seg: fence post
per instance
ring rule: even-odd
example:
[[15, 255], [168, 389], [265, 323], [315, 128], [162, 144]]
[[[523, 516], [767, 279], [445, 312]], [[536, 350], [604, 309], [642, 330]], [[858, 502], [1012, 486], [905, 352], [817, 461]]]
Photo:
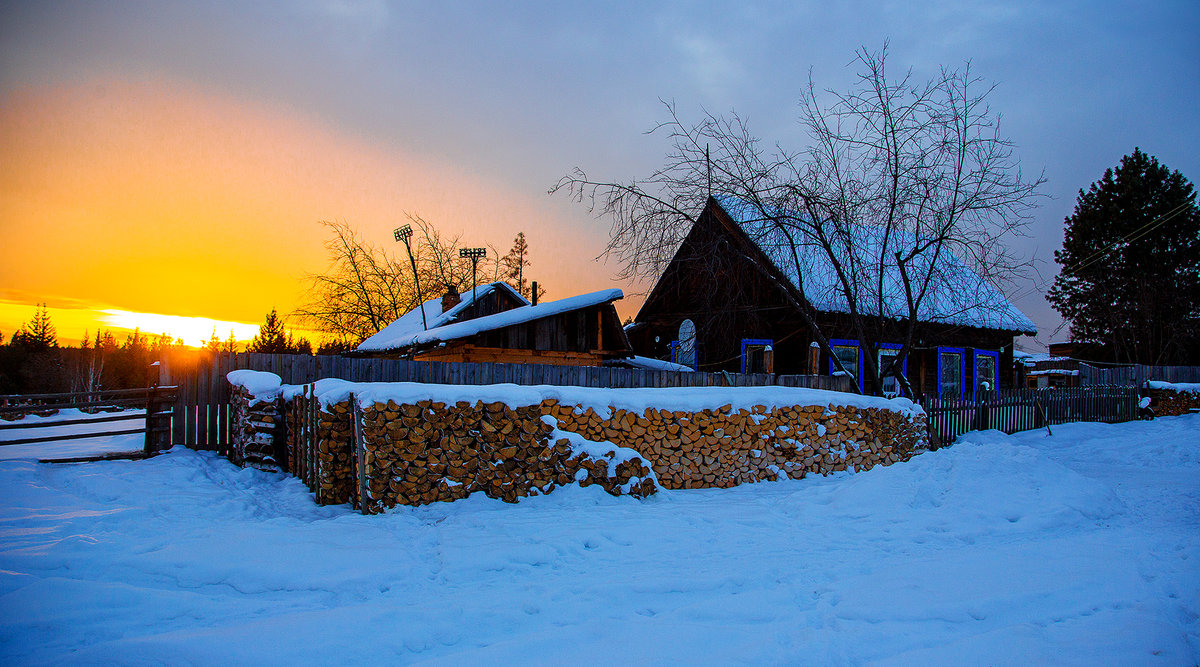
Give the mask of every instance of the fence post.
[[152, 385], [147, 392], [147, 398], [145, 420], [144, 453], [147, 455], [152, 455], [158, 451], [156, 440], [154, 434], [154, 424], [155, 420], [154, 416], [157, 406], [155, 399], [156, 387]]
[[369, 485], [365, 468], [365, 443], [361, 421], [361, 412], [355, 395], [351, 394], [350, 398], [355, 448], [355, 457], [357, 464], [356, 476], [358, 485], [359, 507], [361, 513], [365, 515], [371, 513], [368, 507], [368, 497]]

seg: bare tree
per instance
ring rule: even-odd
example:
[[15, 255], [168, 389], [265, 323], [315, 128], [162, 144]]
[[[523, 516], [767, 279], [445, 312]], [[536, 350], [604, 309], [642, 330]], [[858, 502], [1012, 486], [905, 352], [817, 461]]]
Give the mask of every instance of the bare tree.
[[863, 370], [868, 390], [879, 392], [883, 376], [897, 376], [925, 321], [957, 322], [957, 316], [992, 309], [998, 318], [1008, 306], [992, 285], [1012, 278], [1028, 264], [1009, 252], [1007, 240], [1022, 234], [1044, 178], [1026, 179], [986, 100], [995, 86], [986, 85], [965, 66], [960, 70], [944, 68], [927, 82], [916, 81], [909, 71], [897, 81], [887, 79], [887, 45], [879, 52], [857, 52], [858, 79], [848, 92], [820, 91], [811, 80], [800, 101], [800, 122], [811, 140], [807, 148], [792, 152], [777, 144], [766, 149], [739, 116], [704, 114], [699, 123], [685, 124], [672, 104], [666, 105], [669, 118], [651, 131], [668, 132], [672, 145], [664, 166], [645, 179], [626, 183], [592, 180], [580, 169], [562, 179], [550, 192], [564, 191], [613, 221], [605, 254], [620, 261], [626, 279], [656, 278], [671, 260], [709, 196], [716, 193], [732, 201], [743, 230], [761, 246], [793, 284], [779, 287], [818, 341], [843, 372], [816, 314], [831, 309], [845, 314], [864, 350], [886, 340], [903, 340], [901, 351], [882, 369], [869, 353]]
[[[348, 223], [323, 221], [332, 236], [325, 244], [329, 254], [330, 266], [324, 273], [309, 276], [311, 284], [307, 300], [294, 312], [307, 326], [335, 340], [334, 348], [356, 345], [419, 304], [413, 273], [407, 258], [389, 249], [367, 242]], [[470, 287], [471, 273], [470, 260], [459, 257], [460, 236], [447, 237], [418, 215], [406, 214], [414, 228], [412, 248], [423, 295], [428, 300], [452, 286], [461, 291]], [[480, 268], [480, 275], [484, 277], [498, 273], [495, 248]]]

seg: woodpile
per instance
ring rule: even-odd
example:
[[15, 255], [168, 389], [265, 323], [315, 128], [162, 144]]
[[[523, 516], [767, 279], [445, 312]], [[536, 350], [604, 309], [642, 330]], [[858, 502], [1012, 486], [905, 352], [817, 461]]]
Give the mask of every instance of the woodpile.
[[276, 401], [260, 401], [242, 386], [234, 385], [231, 391], [230, 407], [231, 413], [231, 434], [230, 459], [237, 465], [271, 471], [280, 471], [279, 456], [276, 448], [281, 439], [283, 424]]
[[520, 497], [549, 493], [556, 487], [577, 482], [584, 486], [597, 484], [613, 495], [627, 494], [642, 497], [658, 490], [647, 462], [637, 457], [618, 461], [617, 451], [598, 458], [576, 452], [568, 438], [551, 439], [555, 428], [543, 422], [540, 406], [512, 408], [498, 402], [489, 403], [461, 401], [453, 405], [425, 400], [414, 404], [376, 403], [362, 409], [361, 457], [364, 506], [369, 513], [399, 504], [416, 505], [462, 498], [476, 491], [513, 503]]
[[1147, 393], [1152, 399], [1151, 405], [1156, 416], [1174, 416], [1188, 414], [1195, 410], [1200, 410], [1200, 392], [1171, 389], [1149, 389]]
[[289, 471], [304, 481], [313, 491], [317, 501], [322, 504], [358, 504], [354, 452], [354, 430], [352, 414], [352, 405], [350, 400], [324, 405], [316, 398], [302, 393], [286, 402], [285, 409], [288, 415], [287, 444], [289, 455]]
[[660, 483], [667, 489], [725, 488], [746, 482], [787, 478], [799, 479], [810, 473], [824, 474], [849, 469], [860, 471], [905, 460], [928, 445], [923, 415], [912, 418], [898, 412], [876, 408], [805, 406], [770, 408], [761, 405], [735, 410], [729, 405], [699, 412], [670, 411], [651, 408], [641, 414], [613, 408], [610, 418], [603, 418], [591, 408], [583, 410], [545, 400], [543, 410], [557, 420], [560, 429], [634, 449], [650, 460]]
[[[514, 408], [499, 402], [377, 401], [360, 408], [349, 393], [338, 402], [323, 403], [307, 389], [286, 399], [288, 470], [307, 482], [321, 504], [350, 503], [366, 512], [378, 512], [398, 504], [415, 505], [460, 499], [478, 491], [512, 503], [524, 496], [544, 494], [566, 484], [599, 485], [614, 495], [648, 496], [659, 489], [726, 488], [743, 483], [790, 478], [848, 470], [860, 471], [904, 461], [929, 446], [925, 417], [881, 407], [831, 406], [724, 406], [694, 412], [649, 408], [640, 413], [619, 408], [583, 407], [546, 399], [539, 404]], [[235, 424], [245, 435], [241, 456], [272, 463], [267, 454], [275, 403], [250, 406], [247, 393], [235, 391]]]

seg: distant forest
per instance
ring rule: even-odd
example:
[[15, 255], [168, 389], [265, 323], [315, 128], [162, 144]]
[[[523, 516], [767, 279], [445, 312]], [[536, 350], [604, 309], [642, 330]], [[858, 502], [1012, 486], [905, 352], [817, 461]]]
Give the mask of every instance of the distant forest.
[[[282, 319], [273, 311], [268, 314], [255, 339], [244, 346], [234, 339], [219, 340], [215, 334], [200, 350], [184, 346], [182, 339], [166, 335], [151, 335], [135, 330], [120, 340], [109, 330], [99, 330], [92, 334], [86, 332], [78, 348], [60, 345], [56, 330], [45, 305], [41, 303], [30, 320], [9, 336], [0, 331], [0, 394], [59, 393], [147, 387], [158, 380], [157, 370], [150, 366], [166, 351], [188, 351], [197, 355], [244, 351], [278, 353], [313, 354], [312, 346], [303, 338], [296, 340], [284, 327]], [[346, 345], [330, 343], [321, 346], [320, 353], [337, 353], [346, 350]]]

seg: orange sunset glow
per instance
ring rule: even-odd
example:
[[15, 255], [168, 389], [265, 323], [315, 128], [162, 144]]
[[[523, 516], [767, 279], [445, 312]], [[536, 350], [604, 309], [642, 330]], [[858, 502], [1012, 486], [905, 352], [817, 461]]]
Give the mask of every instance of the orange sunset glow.
[[35, 303], [48, 302], [62, 341], [72, 341], [99, 327], [172, 334], [195, 346], [213, 334], [249, 339], [270, 308], [288, 314], [303, 296], [306, 276], [326, 268], [322, 220], [345, 220], [374, 242], [391, 244], [391, 230], [411, 211], [471, 243], [506, 248], [519, 230], [531, 238], [532, 270], [551, 293], [562, 296], [607, 286], [607, 271], [579, 273], [603, 245], [603, 229], [581, 234], [563, 221], [588, 222], [579, 209], [536, 192], [524, 196], [436, 158], [347, 136], [292, 108], [243, 99], [179, 81], [114, 79], [10, 90], [4, 95], [0, 120], [0, 218], [4, 241], [0, 248], [0, 332], [10, 333], [31, 316]]

